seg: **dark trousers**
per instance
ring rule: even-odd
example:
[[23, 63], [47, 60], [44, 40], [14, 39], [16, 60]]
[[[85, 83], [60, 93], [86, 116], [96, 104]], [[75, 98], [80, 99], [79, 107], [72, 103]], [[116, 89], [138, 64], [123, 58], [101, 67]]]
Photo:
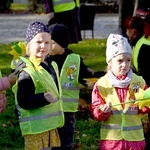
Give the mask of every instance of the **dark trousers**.
[[74, 133], [75, 129], [75, 113], [65, 112], [64, 115], [65, 119], [65, 123], [63, 127], [59, 128], [58, 127], [58, 132], [60, 137], [61, 143], [61, 147], [53, 147], [52, 150], [72, 150], [73, 146]]

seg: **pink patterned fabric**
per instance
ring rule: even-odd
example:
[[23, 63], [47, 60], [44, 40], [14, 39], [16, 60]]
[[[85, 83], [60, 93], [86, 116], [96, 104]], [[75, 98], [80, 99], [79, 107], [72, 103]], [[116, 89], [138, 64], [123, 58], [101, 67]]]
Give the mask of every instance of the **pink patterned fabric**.
[[133, 142], [122, 140], [118, 141], [112, 140], [111, 141], [109, 140], [105, 141], [107, 140], [101, 140], [99, 144], [99, 149], [102, 150], [144, 150], [145, 144], [145, 140], [141, 141], [131, 141]]

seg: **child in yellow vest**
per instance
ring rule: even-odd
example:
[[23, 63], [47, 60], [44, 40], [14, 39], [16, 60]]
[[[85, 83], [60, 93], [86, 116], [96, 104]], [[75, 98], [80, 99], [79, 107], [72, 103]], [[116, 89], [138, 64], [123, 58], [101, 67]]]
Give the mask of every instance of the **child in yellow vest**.
[[[31, 22], [28, 26], [26, 32], [26, 50], [27, 58], [21, 56], [21, 60], [24, 62], [19, 61], [16, 69], [19, 71], [16, 85], [12, 88], [15, 95], [15, 101], [18, 112], [19, 121], [22, 134], [25, 140], [25, 150], [50, 150], [52, 146], [59, 147], [60, 145], [60, 141], [58, 133], [56, 128], [63, 126], [64, 122], [64, 118], [61, 103], [61, 90], [57, 73], [57, 66], [54, 62], [49, 65], [49, 67], [45, 59], [49, 53], [51, 46], [51, 36], [47, 27], [43, 23], [39, 22]], [[20, 71], [19, 68], [19, 62], [20, 64]]]
[[75, 128], [75, 114], [78, 110], [79, 100], [79, 96], [80, 84], [85, 85], [86, 85], [84, 78], [88, 78], [93, 76], [94, 72], [95, 71], [90, 68], [89, 68], [83, 63], [83, 59], [77, 54], [73, 53], [73, 51], [68, 48], [69, 43], [68, 41], [67, 28], [65, 25], [61, 24], [54, 24], [48, 27], [51, 34], [52, 44], [52, 49], [51, 49], [49, 58], [47, 58], [49, 62], [52, 61], [56, 62], [58, 66], [59, 71], [59, 75], [62, 88], [62, 92], [63, 108], [64, 113], [65, 123], [63, 127], [58, 129], [58, 132], [60, 136], [61, 142], [61, 147], [55, 147], [51, 149], [54, 150], [71, 150], [75, 148], [76, 148], [73, 142], [74, 138]]
[[145, 145], [145, 141], [143, 131], [143, 125], [142, 125], [140, 112], [145, 113], [149, 111], [149, 108], [145, 107], [139, 110], [139, 105], [134, 101], [143, 97], [144, 90], [146, 89], [146, 85], [144, 80], [142, 77], [138, 76], [132, 72], [131, 66], [132, 50], [126, 38], [120, 35], [116, 34], [110, 34], [107, 40], [106, 59], [108, 66], [108, 72], [95, 83], [92, 93], [92, 103], [91, 105], [92, 109], [92, 113], [95, 118], [96, 119], [101, 122], [101, 126], [99, 148], [101, 150], [140, 150], [144, 150]]

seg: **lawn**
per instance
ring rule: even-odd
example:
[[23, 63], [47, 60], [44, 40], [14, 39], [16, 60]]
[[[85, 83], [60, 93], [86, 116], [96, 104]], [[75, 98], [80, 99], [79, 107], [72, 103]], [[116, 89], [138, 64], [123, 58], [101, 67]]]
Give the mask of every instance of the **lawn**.
[[[14, 96], [10, 88], [8, 91], [7, 89], [7, 104], [6, 108], [4, 112], [0, 114], [0, 149], [7, 150], [22, 150], [24, 145], [24, 141], [20, 132], [20, 130], [14, 108], [15, 108], [14, 103]], [[78, 149], [87, 150], [97, 150], [98, 148], [99, 133], [100, 123], [94, 120], [89, 111], [85, 109], [84, 111], [80, 111], [76, 113], [76, 129], [75, 140], [74, 140], [76, 144], [81, 146], [83, 146]], [[73, 50], [76, 53], [80, 54], [80, 55], [84, 60], [85, 64], [89, 67], [93, 68], [96, 71], [104, 71], [106, 66], [105, 59], [106, 39], [102, 40], [85, 40], [77, 44], [73, 44], [69, 45], [69, 48]], [[7, 75], [10, 74], [10, 65], [12, 58], [14, 57], [9, 54], [11, 50], [12, 43], [8, 44], [0, 44], [0, 71], [1, 69], [3, 75]], [[89, 104], [91, 100], [90, 93], [86, 88], [83, 88], [81, 96], [82, 96]]]
[[23, 10], [24, 11], [28, 9], [28, 5], [27, 4], [15, 3], [11, 3], [11, 5], [10, 9], [14, 11]]

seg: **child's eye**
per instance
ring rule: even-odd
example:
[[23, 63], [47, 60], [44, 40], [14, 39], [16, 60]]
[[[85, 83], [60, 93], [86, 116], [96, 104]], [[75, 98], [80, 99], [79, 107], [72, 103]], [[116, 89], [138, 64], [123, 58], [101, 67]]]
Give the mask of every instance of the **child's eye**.
[[122, 62], [124, 60], [120, 59], [119, 58], [118, 62]]
[[49, 42], [46, 42], [46, 44], [49, 44]]
[[40, 44], [41, 42], [40, 41], [36, 41], [36, 43]]

